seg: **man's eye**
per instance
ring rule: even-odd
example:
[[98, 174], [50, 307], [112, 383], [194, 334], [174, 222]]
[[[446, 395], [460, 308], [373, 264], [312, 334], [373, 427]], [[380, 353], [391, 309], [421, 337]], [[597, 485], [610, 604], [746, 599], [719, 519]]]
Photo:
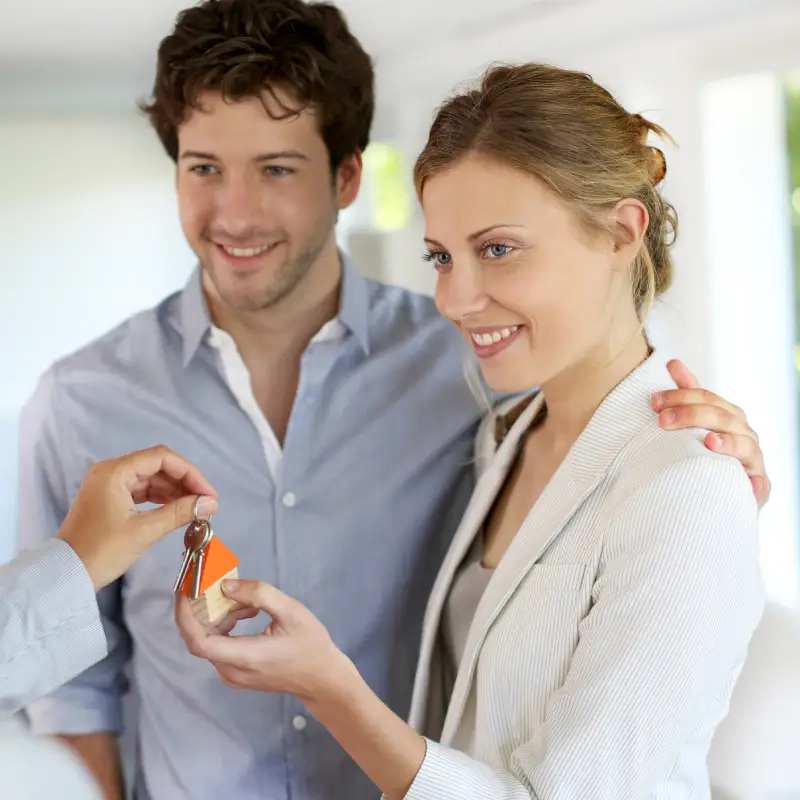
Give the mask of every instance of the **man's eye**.
[[191, 167], [190, 171], [196, 174], [203, 175], [210, 175], [216, 173], [216, 167], [212, 165], [206, 164], [199, 164]]

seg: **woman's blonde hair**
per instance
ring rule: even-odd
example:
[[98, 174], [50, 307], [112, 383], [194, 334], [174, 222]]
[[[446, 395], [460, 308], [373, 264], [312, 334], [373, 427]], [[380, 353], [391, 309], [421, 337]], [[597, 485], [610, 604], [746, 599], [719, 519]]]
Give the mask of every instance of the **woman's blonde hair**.
[[437, 112], [425, 147], [414, 167], [414, 182], [420, 199], [426, 181], [469, 153], [479, 153], [535, 176], [574, 209], [587, 227], [619, 236], [619, 231], [608, 230], [607, 214], [622, 198], [636, 198], [648, 210], [649, 222], [642, 247], [632, 266], [633, 297], [639, 318], [644, 320], [655, 298], [668, 289], [672, 276], [672, 260], [668, 249], [675, 239], [678, 224], [676, 212], [656, 189], [667, 171], [663, 152], [647, 143], [649, 132], [668, 139], [669, 135], [659, 126], [624, 109], [607, 90], [595, 83], [588, 74], [533, 63], [514, 66], [496, 66], [487, 71], [476, 89], [457, 94], [443, 104]]

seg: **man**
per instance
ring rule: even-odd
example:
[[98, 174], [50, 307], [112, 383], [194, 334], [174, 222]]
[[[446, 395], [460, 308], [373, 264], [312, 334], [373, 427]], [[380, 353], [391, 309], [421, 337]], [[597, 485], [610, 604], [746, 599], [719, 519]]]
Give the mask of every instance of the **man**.
[[[336, 8], [290, 0], [209, 0], [184, 12], [160, 48], [154, 96], [146, 111], [177, 170], [177, 192], [183, 229], [201, 264], [184, 290], [61, 362], [46, 374], [23, 421], [21, 541], [38, 544], [53, 533], [87, 462], [161, 440], [201, 464], [224, 499], [214, 529], [240, 560], [240, 573], [272, 583], [311, 608], [383, 700], [402, 716], [408, 711], [424, 605], [443, 554], [472, 488], [472, 441], [482, 410], [463, 379], [461, 337], [437, 315], [431, 299], [368, 281], [336, 250], [335, 217], [356, 198], [373, 111], [373, 69]], [[376, 798], [376, 790], [296, 700], [281, 696], [236, 691], [220, 684], [212, 667], [189, 655], [174, 624], [172, 586], [181, 552], [174, 538], [154, 547], [119, 582], [102, 590], [99, 600], [109, 638], [108, 658], [28, 711], [38, 731], [64, 736], [90, 766], [109, 799], [122, 796], [115, 737], [123, 727], [121, 708], [125, 669], [131, 660], [138, 711], [138, 799], [171, 800], [227, 797], [307, 800]], [[667, 398], [666, 404], [701, 403], [681, 410], [676, 425], [703, 425], [730, 433], [726, 442], [761, 476], [760, 454], [744, 419], [696, 392]], [[243, 633], [264, 629], [260, 619], [241, 624]]]

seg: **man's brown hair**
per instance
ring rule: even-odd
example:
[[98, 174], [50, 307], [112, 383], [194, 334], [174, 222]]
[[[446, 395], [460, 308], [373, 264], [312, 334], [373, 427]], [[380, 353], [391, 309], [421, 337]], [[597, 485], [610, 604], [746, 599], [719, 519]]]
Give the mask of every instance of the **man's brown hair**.
[[[340, 10], [330, 3], [307, 3], [300, 0], [208, 0], [179, 14], [173, 32], [160, 43], [152, 101], [141, 105], [172, 160], [178, 161], [178, 127], [191, 111], [199, 107], [200, 96], [207, 91], [221, 92], [229, 102], [270, 93], [273, 101], [264, 107], [275, 119], [289, 117], [309, 107], [319, 115], [320, 130], [334, 169], [347, 157], [367, 147], [374, 109], [374, 73], [372, 61], [351, 32]], [[277, 88], [288, 89], [293, 101], [291, 107], [279, 102], [273, 91]], [[276, 117], [275, 106], [282, 110]]]

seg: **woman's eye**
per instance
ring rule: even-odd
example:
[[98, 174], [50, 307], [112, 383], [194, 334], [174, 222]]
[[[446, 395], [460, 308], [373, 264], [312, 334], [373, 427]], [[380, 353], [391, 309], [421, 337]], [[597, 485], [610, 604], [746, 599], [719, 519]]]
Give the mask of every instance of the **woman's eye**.
[[452, 259], [448, 252], [428, 250], [424, 255], [425, 261], [433, 262], [436, 267], [450, 266]]
[[493, 258], [500, 258], [508, 254], [513, 249], [510, 245], [494, 243], [487, 245], [486, 250], [491, 256]]

